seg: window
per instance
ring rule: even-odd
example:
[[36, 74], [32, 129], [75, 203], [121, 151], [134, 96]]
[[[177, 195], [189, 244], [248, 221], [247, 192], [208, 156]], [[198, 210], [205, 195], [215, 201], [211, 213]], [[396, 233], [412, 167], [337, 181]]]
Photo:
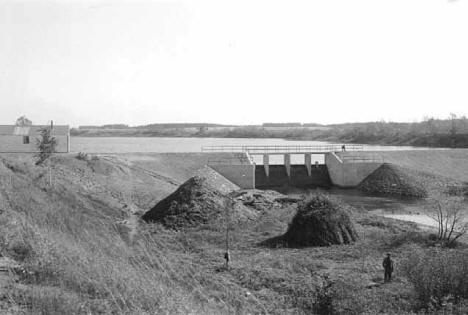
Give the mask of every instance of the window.
[[30, 142], [29, 136], [23, 136], [23, 144], [29, 144]]

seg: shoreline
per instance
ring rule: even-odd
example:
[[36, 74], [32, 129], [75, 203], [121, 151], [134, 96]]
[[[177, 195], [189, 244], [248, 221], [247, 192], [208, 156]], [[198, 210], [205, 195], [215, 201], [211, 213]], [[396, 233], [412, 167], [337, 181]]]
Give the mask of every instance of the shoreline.
[[158, 135], [136, 134], [116, 134], [103, 133], [99, 134], [71, 134], [70, 138], [179, 138], [202, 139], [253, 139], [264, 140], [271, 139], [287, 141], [320, 142], [335, 144], [346, 144], [348, 145], [357, 144], [372, 146], [408, 147], [434, 149], [468, 149], [466, 145], [450, 147], [451, 146], [437, 145], [431, 145], [408, 142], [408, 141], [399, 143], [380, 141], [350, 141], [337, 138], [323, 137], [314, 137], [310, 138], [304, 137], [289, 137], [281, 136], [275, 137], [274, 135], [258, 136], [249, 135], [247, 136], [234, 135], [236, 136], [202, 135]]

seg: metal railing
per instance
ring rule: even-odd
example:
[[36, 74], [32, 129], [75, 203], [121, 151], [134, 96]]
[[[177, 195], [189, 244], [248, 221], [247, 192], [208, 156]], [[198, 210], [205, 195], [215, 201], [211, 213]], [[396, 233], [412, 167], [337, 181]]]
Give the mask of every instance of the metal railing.
[[250, 165], [255, 164], [254, 159], [246, 152], [244, 153], [239, 153], [234, 155], [234, 157], [223, 158], [219, 159], [214, 159], [208, 160], [207, 164], [210, 165], [244, 165], [248, 164]]
[[248, 165], [252, 164], [248, 162], [243, 162], [237, 159], [222, 159], [218, 160], [208, 160], [207, 164], [208, 166], [215, 165]]
[[382, 156], [378, 155], [374, 155], [366, 156], [367, 155], [359, 156], [347, 156], [345, 155], [340, 157], [341, 161], [344, 163], [384, 163], [384, 159]]
[[[340, 145], [277, 145], [255, 146], [224, 145], [219, 146], [204, 146], [201, 148], [202, 152], [214, 152], [219, 153], [224, 152], [237, 153], [246, 152], [250, 154], [255, 154], [292, 153], [290, 154], [299, 153], [316, 153], [339, 152], [343, 151], [343, 147]], [[363, 151], [363, 146], [361, 145], [345, 145], [345, 151]]]

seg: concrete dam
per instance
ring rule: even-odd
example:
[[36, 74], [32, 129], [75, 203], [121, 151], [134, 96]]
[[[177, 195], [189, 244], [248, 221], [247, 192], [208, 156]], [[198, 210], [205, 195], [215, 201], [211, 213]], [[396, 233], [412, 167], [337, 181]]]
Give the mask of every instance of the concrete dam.
[[[327, 145], [323, 146], [217, 146], [203, 147], [202, 152], [232, 152], [232, 158], [209, 161], [208, 165], [216, 171], [243, 189], [251, 189], [255, 188], [262, 189], [285, 187], [311, 188], [336, 186], [346, 188], [356, 187], [369, 175], [382, 165], [383, 161], [381, 157], [363, 152], [362, 146], [354, 145], [347, 145], [344, 151], [341, 145]], [[272, 157], [282, 156], [282, 164], [271, 164]], [[301, 158], [302, 163], [292, 163], [292, 156]], [[323, 158], [321, 163], [316, 160], [312, 163], [312, 156], [319, 156]], [[259, 165], [253, 161], [260, 158], [263, 162]]]

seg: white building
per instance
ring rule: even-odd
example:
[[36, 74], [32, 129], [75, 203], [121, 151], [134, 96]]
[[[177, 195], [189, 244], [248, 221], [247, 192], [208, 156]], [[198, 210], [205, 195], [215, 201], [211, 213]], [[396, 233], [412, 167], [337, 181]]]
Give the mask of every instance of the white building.
[[[36, 144], [40, 134], [39, 132], [41, 128], [50, 128], [50, 126], [40, 125], [23, 126], [11, 125], [0, 125], [0, 153], [34, 153], [38, 152]], [[70, 150], [70, 130], [69, 126], [61, 125], [53, 125], [51, 134], [57, 141], [56, 153], [68, 153]]]

